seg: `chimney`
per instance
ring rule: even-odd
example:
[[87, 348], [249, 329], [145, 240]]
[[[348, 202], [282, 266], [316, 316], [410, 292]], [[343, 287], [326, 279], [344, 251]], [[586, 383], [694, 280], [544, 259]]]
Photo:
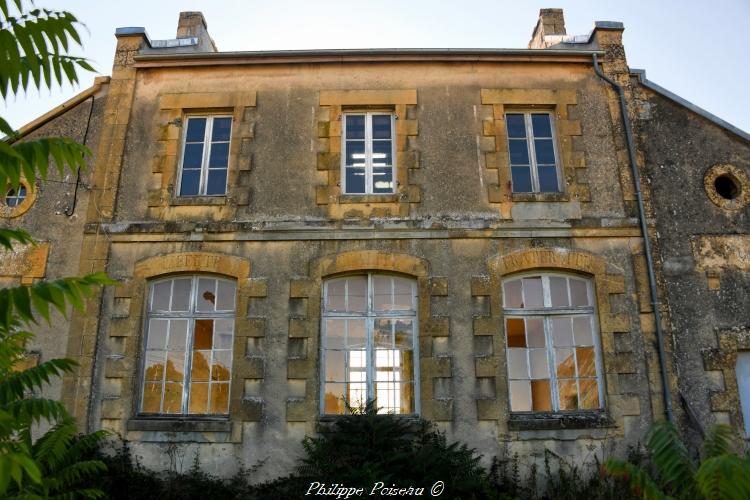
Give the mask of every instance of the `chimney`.
[[187, 12], [180, 12], [179, 17], [176, 38], [181, 39], [194, 37], [198, 39], [197, 51], [204, 52], [216, 52], [218, 51], [214, 42], [209, 35], [207, 28], [207, 24], [202, 13], [195, 11], [189, 11]]
[[555, 8], [540, 9], [539, 18], [532, 34], [532, 37], [528, 45], [529, 49], [544, 49], [550, 44], [545, 42], [545, 36], [554, 35], [566, 35], [565, 23], [564, 20], [563, 9]]

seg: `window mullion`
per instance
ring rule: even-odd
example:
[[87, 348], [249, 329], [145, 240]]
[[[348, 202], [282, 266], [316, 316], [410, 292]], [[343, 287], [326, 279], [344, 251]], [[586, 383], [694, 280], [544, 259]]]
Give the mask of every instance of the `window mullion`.
[[213, 117], [209, 116], [206, 119], [206, 127], [204, 135], [204, 142], [203, 155], [201, 167], [199, 194], [205, 196], [207, 189], [208, 167], [210, 155], [211, 144], [210, 140], [212, 132], [213, 121]]
[[524, 113], [524, 122], [526, 127], [526, 131], [530, 165], [533, 192], [540, 192], [540, 186], [538, 176], [538, 171], [537, 162], [535, 154], [535, 148], [533, 130], [531, 117], [531, 113]]

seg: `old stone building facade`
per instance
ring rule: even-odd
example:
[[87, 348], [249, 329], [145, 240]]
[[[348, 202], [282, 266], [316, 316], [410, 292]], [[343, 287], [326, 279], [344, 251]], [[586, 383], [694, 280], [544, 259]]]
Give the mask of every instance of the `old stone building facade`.
[[[42, 244], [5, 257], [0, 268], [4, 285], [102, 270], [121, 282], [89, 300], [87, 311], [40, 330], [31, 350], [44, 360], [68, 355], [80, 363], [77, 373], [48, 391], [66, 403], [84, 429], [112, 429], [128, 441], [148, 466], [164, 467], [176, 450], [190, 461], [196, 451], [207, 470], [231, 474], [240, 459], [247, 465], [264, 462], [259, 474], [267, 478], [285, 473], [318, 423], [346, 411], [345, 405], [375, 398], [386, 411], [425, 417], [488, 457], [515, 453], [538, 460], [546, 448], [577, 461], [618, 453], [641, 440], [652, 423], [670, 413], [683, 428], [699, 432], [714, 422], [729, 422], [743, 435], [741, 351], [750, 349], [750, 224], [750, 136], [648, 81], [644, 73], [627, 67], [620, 23], [598, 22], [588, 36], [568, 36], [560, 9], [543, 9], [527, 49], [434, 49], [217, 52], [200, 13], [181, 13], [175, 40], [150, 40], [143, 28], [118, 28], [113, 72], [74, 99], [21, 129], [24, 136], [69, 135], [94, 151], [88, 171], [39, 183], [36, 191], [4, 193], [4, 224], [27, 228]], [[619, 85], [629, 112], [625, 126], [615, 85]], [[635, 189], [631, 158], [635, 157], [643, 189]], [[651, 249], [645, 245], [640, 215], [649, 229]], [[652, 300], [648, 268], [660, 293]]]

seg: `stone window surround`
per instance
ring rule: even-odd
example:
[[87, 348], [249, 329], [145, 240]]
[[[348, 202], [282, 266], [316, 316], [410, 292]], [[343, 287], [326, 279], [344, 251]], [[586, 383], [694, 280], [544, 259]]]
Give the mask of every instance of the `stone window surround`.
[[750, 330], [746, 327], [716, 331], [717, 347], [702, 350], [703, 365], [706, 372], [718, 373], [723, 381], [723, 390], [714, 390], [710, 392], [709, 397], [710, 408], [717, 422], [730, 425], [737, 430], [739, 435], [745, 436], [744, 421], [741, 408], [739, 391], [736, 374], [737, 352], [750, 350]]
[[[176, 432], [206, 432], [201, 439], [209, 442], [224, 441], [241, 442], [243, 422], [258, 422], [262, 416], [262, 401], [244, 396], [244, 379], [263, 379], [264, 361], [262, 357], [249, 356], [246, 348], [249, 338], [265, 336], [266, 318], [247, 318], [249, 300], [267, 297], [267, 284], [265, 280], [251, 278], [251, 262], [245, 258], [204, 252], [182, 252], [144, 258], [135, 263], [132, 278], [114, 289], [109, 345], [122, 346], [118, 353], [110, 348], [104, 363], [105, 387], [119, 387], [119, 392], [103, 392], [101, 407], [101, 428], [117, 431], [128, 440], [148, 440], [142, 432], [153, 431]], [[236, 280], [237, 288], [232, 368], [233, 383], [230, 390], [229, 417], [187, 417], [183, 415], [151, 417], [139, 417], [138, 413], [140, 358], [143, 348], [148, 284], [151, 280], [162, 277], [196, 273], [222, 276]]]
[[32, 187], [32, 185], [24, 178], [19, 179], [19, 187], [24, 187], [26, 191], [26, 197], [21, 203], [14, 207], [7, 206], [4, 201], [7, 193], [12, 186], [9, 184], [5, 185], [2, 191], [2, 198], [0, 198], [0, 217], [9, 218], [19, 217], [28, 211], [33, 205], [36, 200], [37, 194], [37, 189]]
[[[490, 305], [490, 315], [474, 317], [474, 335], [491, 336], [494, 347], [492, 356], [480, 356], [475, 358], [475, 374], [477, 378], [494, 378], [497, 397], [492, 399], [477, 399], [477, 418], [481, 420], [499, 420], [501, 431], [514, 430], [534, 430], [566, 428], [616, 427], [619, 433], [624, 431], [623, 417], [641, 413], [632, 408], [640, 406], [637, 396], [621, 393], [611, 381], [615, 380], [621, 367], [629, 373], [632, 360], [632, 353], [615, 353], [614, 334], [631, 330], [629, 318], [626, 314], [614, 314], [610, 312], [610, 295], [625, 293], [624, 274], [609, 274], [606, 259], [586, 252], [556, 248], [552, 249], [528, 249], [493, 257], [488, 260], [489, 275], [472, 277], [471, 284], [471, 294], [475, 297], [486, 297]], [[592, 281], [599, 325], [603, 387], [605, 396], [602, 402], [604, 410], [580, 412], [569, 412], [529, 414], [510, 414], [508, 387], [503, 381], [507, 379], [507, 361], [504, 355], [506, 348], [502, 299], [502, 281], [513, 274], [546, 271], [582, 275]]]
[[[706, 172], [704, 176], [704, 188], [708, 197], [716, 206], [727, 211], [736, 211], [742, 209], [750, 203], [750, 180], [747, 174], [742, 169], [730, 164], [717, 164], [710, 167]], [[727, 199], [719, 195], [715, 187], [715, 180], [721, 176], [729, 176], [738, 185], [740, 192], [736, 198], [732, 199]]]

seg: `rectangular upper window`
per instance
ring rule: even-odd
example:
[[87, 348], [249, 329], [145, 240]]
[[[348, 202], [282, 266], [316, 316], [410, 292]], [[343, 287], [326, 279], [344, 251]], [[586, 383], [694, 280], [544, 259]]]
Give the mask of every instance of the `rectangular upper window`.
[[227, 175], [232, 123], [232, 116], [191, 116], [187, 118], [183, 143], [179, 188], [179, 196], [222, 196], [226, 194]]
[[394, 192], [393, 114], [385, 112], [361, 112], [357, 113], [348, 113], [343, 116], [344, 128], [342, 136], [343, 140], [342, 193], [347, 194], [389, 194]]
[[555, 193], [561, 191], [560, 186], [559, 164], [554, 137], [554, 127], [551, 112], [514, 112], [505, 114], [511, 171], [512, 187], [513, 193]]

